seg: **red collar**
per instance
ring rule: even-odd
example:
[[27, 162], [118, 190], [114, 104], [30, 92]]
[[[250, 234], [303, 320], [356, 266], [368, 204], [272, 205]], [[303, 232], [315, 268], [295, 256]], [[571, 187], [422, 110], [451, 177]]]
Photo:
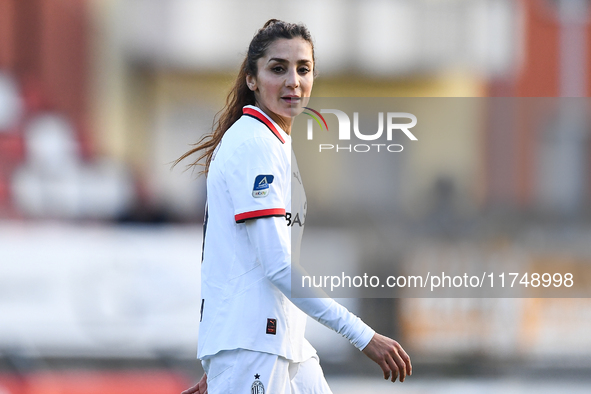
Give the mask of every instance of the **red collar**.
[[285, 141], [281, 134], [277, 129], [273, 123], [258, 109], [250, 107], [243, 107], [243, 114], [258, 120], [267, 126], [276, 137], [283, 143], [285, 143]]

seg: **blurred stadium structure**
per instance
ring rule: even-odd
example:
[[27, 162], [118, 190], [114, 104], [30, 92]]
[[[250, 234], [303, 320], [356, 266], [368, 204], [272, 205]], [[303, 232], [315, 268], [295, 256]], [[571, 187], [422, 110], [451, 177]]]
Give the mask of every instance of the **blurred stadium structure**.
[[[561, 260], [591, 269], [590, 233], [591, 171], [589, 108], [591, 57], [590, 2], [585, 0], [378, 0], [277, 2], [225, 0], [0, 0], [0, 393], [83, 392], [89, 381], [101, 392], [133, 392], [138, 376], [128, 369], [139, 368], [154, 379], [142, 392], [175, 392], [199, 375], [195, 360], [202, 211], [204, 203], [204, 180], [169, 164], [210, 128], [254, 32], [270, 17], [304, 22], [314, 34], [319, 75], [313, 93], [315, 97], [567, 97], [548, 122], [523, 125], [524, 106], [492, 106], [483, 119], [474, 119], [475, 131], [456, 146], [442, 137], [438, 146], [424, 146], [411, 160], [417, 171], [395, 211], [408, 213], [394, 217], [401, 233], [421, 235], [420, 251], [394, 259], [479, 259], [486, 253], [520, 259], [519, 241], [533, 233], [541, 248], [526, 258], [534, 267]], [[457, 299], [343, 300], [379, 331], [399, 337], [423, 371], [484, 375], [534, 368], [567, 369], [588, 374], [591, 362], [591, 302], [587, 299]], [[363, 372], [372, 367], [338, 337], [310, 323], [309, 333], [329, 371]], [[480, 221], [489, 231], [486, 246], [461, 238], [467, 222]], [[327, 222], [316, 238], [338, 245], [338, 224]], [[330, 211], [333, 201], [329, 193], [317, 193], [312, 199], [317, 212]], [[69, 369], [96, 368], [103, 372], [78, 379]], [[376, 258], [392, 259], [387, 250], [376, 250]], [[309, 195], [319, 189], [310, 182]], [[403, 201], [420, 201], [410, 207]]]

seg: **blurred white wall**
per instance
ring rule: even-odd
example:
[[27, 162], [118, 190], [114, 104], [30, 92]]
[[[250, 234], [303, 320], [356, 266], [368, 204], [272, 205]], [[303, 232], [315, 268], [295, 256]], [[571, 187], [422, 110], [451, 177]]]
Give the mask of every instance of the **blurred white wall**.
[[200, 227], [85, 226], [51, 222], [31, 224], [5, 221], [0, 224], [0, 348], [31, 356], [153, 357], [162, 352], [171, 353], [178, 357], [192, 358], [196, 357], [200, 298], [200, 266], [202, 233]]
[[517, 39], [520, 15], [518, 2], [507, 0], [374, 0], [341, 2], [336, 0], [285, 2], [266, 0], [251, 1], [247, 4], [238, 0], [153, 0], [147, 1], [123, 0], [120, 6], [122, 15], [120, 22], [128, 56], [157, 65], [185, 69], [218, 71], [222, 69], [233, 70], [245, 54], [250, 39], [266, 20], [273, 18], [305, 23], [313, 35], [322, 72], [359, 72], [381, 76], [415, 73], [438, 73], [446, 70], [459, 68], [486, 75], [505, 73], [513, 67], [521, 42]]

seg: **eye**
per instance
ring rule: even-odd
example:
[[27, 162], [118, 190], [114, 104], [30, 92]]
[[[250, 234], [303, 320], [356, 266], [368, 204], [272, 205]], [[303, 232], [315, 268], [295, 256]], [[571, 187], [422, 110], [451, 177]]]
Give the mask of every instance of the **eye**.
[[280, 73], [284, 71], [284, 70], [283, 66], [278, 66], [280, 65], [276, 66], [275, 66], [271, 68], [272, 71], [276, 73]]
[[308, 67], [301, 67], [298, 69], [299, 73], [304, 74], [308, 73], [310, 72], [310, 68]]

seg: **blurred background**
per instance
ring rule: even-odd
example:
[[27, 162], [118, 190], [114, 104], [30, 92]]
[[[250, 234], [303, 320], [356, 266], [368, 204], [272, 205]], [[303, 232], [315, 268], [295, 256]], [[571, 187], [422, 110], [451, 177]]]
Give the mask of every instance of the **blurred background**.
[[[417, 239], [415, 248], [405, 253], [374, 247], [374, 259], [389, 259], [400, 265], [421, 261], [475, 262], [483, 258], [529, 267], [568, 263], [587, 274], [591, 266], [591, 152], [587, 97], [591, 91], [591, 2], [586, 0], [306, 0], [297, 2], [217, 0], [0, 0], [0, 393], [177, 393], [202, 376], [199, 362], [195, 359], [198, 333], [199, 271], [205, 190], [203, 177], [170, 164], [208, 131], [221, 107], [253, 34], [271, 17], [307, 24], [314, 37], [318, 72], [314, 97], [516, 97], [518, 101], [498, 101], [466, 119], [468, 133], [414, 149], [404, 159], [413, 179], [397, 194], [377, 193], [375, 204], [390, 205], [392, 229], [403, 240]], [[587, 299], [347, 299], [342, 301], [378, 331], [398, 338], [413, 357], [416, 375], [396, 389], [408, 392], [587, 392], [591, 386], [591, 302]], [[307, 328], [335, 393], [385, 391], [394, 388], [379, 379], [380, 371], [344, 340], [312, 321]], [[308, 239], [337, 247], [344, 244], [341, 224], [331, 220], [336, 190], [326, 194], [309, 184], [310, 214], [317, 213], [316, 227]], [[542, 121], [524, 121], [529, 97], [568, 98], [550, 99]], [[360, 250], [350, 250], [345, 256], [357, 256]], [[469, 237], [475, 225], [479, 238]]]

